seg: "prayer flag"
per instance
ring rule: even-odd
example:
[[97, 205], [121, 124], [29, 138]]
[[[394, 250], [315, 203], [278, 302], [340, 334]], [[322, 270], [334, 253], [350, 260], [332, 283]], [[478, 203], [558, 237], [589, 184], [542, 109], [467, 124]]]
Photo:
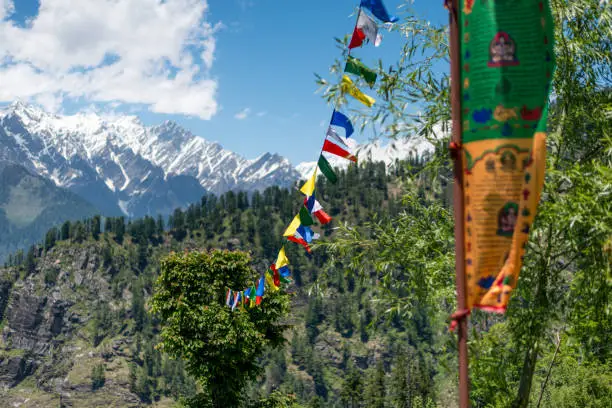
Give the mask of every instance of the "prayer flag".
[[288, 266], [284, 266], [280, 268], [279, 267], [278, 271], [281, 278], [289, 278], [290, 274], [290, 271]]
[[289, 261], [286, 255], [284, 245], [279, 252], [275, 264], [276, 268], [282, 268], [288, 265], [289, 265]]
[[345, 137], [348, 138], [353, 134], [354, 130], [353, 126], [351, 122], [347, 116], [338, 111], [334, 110], [332, 116], [331, 125], [343, 127], [346, 130]]
[[[326, 136], [332, 139], [342, 146], [348, 149], [348, 147], [345, 141], [336, 133], [334, 129], [330, 126], [327, 131]], [[311, 190], [310, 194], [306, 194], [307, 196], [312, 194]]]
[[244, 302], [247, 307], [250, 305], [251, 295], [251, 288], [248, 288], [244, 290]]
[[256, 287], [254, 284], [250, 289], [250, 307], [254, 307], [256, 304]]
[[227, 306], [231, 306], [232, 300], [232, 290], [230, 289], [228, 289], [226, 296], [226, 304]]
[[323, 208], [320, 203], [317, 201], [313, 191], [313, 195], [305, 198], [304, 203], [305, 206], [311, 214], [315, 215], [315, 216], [323, 226], [328, 223], [333, 219], [323, 210]]
[[300, 226], [300, 222], [299, 215], [296, 215], [289, 226], [283, 234], [285, 237], [294, 235], [296, 230]]
[[256, 305], [260, 304], [265, 293], [265, 274], [262, 274], [259, 281], [256, 292]]
[[311, 243], [316, 237], [312, 229], [307, 226], [302, 225], [297, 229], [296, 233], [300, 235], [307, 243]]
[[313, 173], [313, 174], [309, 180], [301, 187], [300, 191], [304, 193], [306, 195], [311, 195], [315, 188], [316, 182], [317, 172], [316, 167]]
[[381, 0], [361, 0], [361, 6], [366, 8], [371, 11], [374, 15], [376, 17], [380, 20], [386, 23], [393, 23], [399, 20], [398, 17], [392, 16], [389, 15], [384, 5]]
[[300, 211], [299, 212], [300, 221], [301, 225], [306, 226], [310, 226], [314, 224], [314, 221], [311, 216], [310, 213], [306, 207], [301, 207]]
[[351, 153], [343, 149], [339, 146], [326, 139], [323, 146], [323, 151], [342, 157], [353, 162], [357, 162], [357, 157]]
[[301, 245], [310, 253], [311, 251], [309, 244], [297, 233], [293, 236], [289, 236], [286, 238], [290, 241], [297, 243]]
[[347, 93], [352, 96], [360, 102], [369, 107], [372, 107], [375, 102], [375, 99], [363, 93], [353, 82], [347, 75], [343, 75], [340, 87], [343, 93]]
[[462, 68], [461, 79], [461, 151], [463, 162], [464, 217], [465, 233], [464, 238], [467, 309], [478, 308], [489, 311], [504, 312], [517, 282], [544, 180], [548, 100], [555, 63], [554, 54], [554, 29], [548, 0], [530, 2], [496, 2], [494, 7], [486, 7], [476, 2], [465, 2], [458, 17], [461, 43], [459, 64]]
[[240, 292], [236, 292], [234, 298], [234, 300], [232, 306], [232, 311], [234, 310], [239, 303], [241, 299], [241, 295]]
[[273, 291], [278, 291], [279, 287], [275, 284], [273, 272], [271, 269], [268, 269], [265, 274], [265, 278], [268, 288], [272, 290]]
[[280, 276], [279, 272], [275, 266], [274, 263], [271, 267], [271, 269], [273, 273], [273, 281], [275, 286], [280, 287]]
[[378, 48], [383, 37], [378, 34], [378, 27], [375, 21], [365, 13], [362, 11], [360, 11], [357, 23], [350, 43], [348, 48], [350, 49], [355, 48], [361, 46], [366, 38], [371, 42]]
[[377, 79], [377, 75], [375, 71], [365, 66], [360, 60], [349, 55], [345, 67], [345, 72], [351, 73], [359, 76], [363, 77], [365, 81], [369, 84], [372, 89]]
[[321, 154], [318, 161], [318, 167], [326, 177], [332, 184], [334, 184], [338, 181], [337, 176], [334, 171], [332, 167], [325, 157]]

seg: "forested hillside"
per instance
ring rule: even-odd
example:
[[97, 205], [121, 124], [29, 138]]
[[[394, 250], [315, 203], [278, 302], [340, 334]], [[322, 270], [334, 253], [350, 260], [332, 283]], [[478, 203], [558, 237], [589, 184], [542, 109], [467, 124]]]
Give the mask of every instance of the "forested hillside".
[[[6, 401], [23, 402], [22, 393], [34, 389], [29, 406], [56, 406], [60, 397], [76, 406], [98, 406], [109, 398], [120, 406], [156, 403], [169, 404], [171, 400], [196, 393], [195, 383], [184, 373], [182, 363], [173, 361], [155, 349], [158, 329], [155, 317], [148, 313], [148, 300], [159, 271], [159, 259], [172, 251], [190, 251], [223, 248], [251, 252], [257, 270], [267, 267], [282, 243], [279, 238], [299, 199], [299, 193], [275, 187], [249, 197], [243, 193], [230, 192], [220, 197], [204, 196], [201, 201], [184, 210], [175, 210], [166, 226], [162, 219], [147, 218], [128, 221], [122, 218], [93, 218], [62, 225], [49, 231], [41, 244], [12, 256], [0, 273], [0, 315], [3, 327], [0, 356], [0, 381], [11, 388], [5, 392]], [[289, 290], [293, 293], [286, 348], [262, 355], [263, 375], [253, 382], [249, 394], [254, 401], [279, 389], [305, 403], [337, 404], [362, 392], [360, 387], [347, 394], [356, 384], [345, 383], [347, 371], [354, 382], [364, 370], [389, 370], [400, 362], [408, 370], [419, 370], [418, 394], [424, 398], [433, 393], [432, 379], [438, 370], [417, 349], [420, 344], [418, 330], [431, 330], [427, 327], [415, 328], [400, 319], [385, 322], [383, 308], [372, 301], [376, 282], [375, 273], [368, 279], [345, 278], [347, 265], [332, 262], [323, 247], [310, 256], [298, 245], [286, 243], [294, 280]], [[319, 198], [334, 221], [324, 228], [323, 241], [331, 239], [341, 224], [356, 227], [367, 221], [388, 221], [400, 211], [402, 184], [423, 165], [419, 159], [399, 164], [389, 173], [383, 163], [354, 166], [339, 174], [339, 183], [333, 186], [323, 179], [319, 179]], [[398, 351], [410, 349], [418, 357], [416, 362], [398, 358]], [[324, 292], [312, 285], [326, 281]], [[378, 387], [382, 381], [391, 386], [391, 379], [378, 379]], [[421, 191], [423, 198], [431, 188], [425, 187]], [[443, 189], [438, 196], [443, 201]]]
[[[357, 125], [380, 127], [387, 136], [429, 138], [440, 143], [432, 157], [397, 164], [389, 173], [383, 164], [365, 163], [338, 172], [338, 185], [319, 179], [316, 197], [335, 221], [320, 229], [322, 237], [309, 256], [302, 247], [285, 242], [294, 284], [283, 286], [291, 300], [283, 347], [267, 349], [258, 361], [262, 368], [230, 406], [261, 407], [457, 407], [457, 338], [448, 330], [451, 313], [456, 311], [454, 241], [448, 143], [433, 134], [450, 121], [449, 76], [436, 68], [448, 58], [447, 26], [438, 27], [411, 17], [394, 28], [407, 37], [401, 57], [392, 67], [379, 68], [378, 100], [372, 111], [356, 112], [352, 117]], [[198, 384], [185, 373], [193, 361], [172, 360], [155, 347], [161, 341], [160, 331], [174, 323], [151, 312], [157, 293], [179, 287], [176, 303], [183, 302], [182, 289], [196, 291], [203, 285], [196, 281], [184, 288], [176, 281], [156, 281], [172, 263], [193, 267], [188, 261], [214, 248], [251, 252], [254, 279], [274, 261], [286, 226], [304, 201], [301, 192], [271, 187], [260, 194], [228, 193], [220, 197], [208, 196], [186, 209], [175, 211], [167, 223], [152, 217], [136, 220], [94, 218], [53, 228], [40, 245], [13, 256], [0, 272], [0, 384], [0, 400], [10, 406], [172, 406], [184, 396], [183, 406], [209, 407], [212, 385], [204, 381]], [[598, 0], [553, 1], [557, 68], [548, 122], [546, 176], [535, 223], [531, 225], [520, 277], [504, 316], [475, 311], [469, 317], [470, 395], [471, 407], [556, 408], [612, 406], [611, 327], [612, 259], [612, 129], [611, 124], [612, 10]], [[197, 319], [222, 303], [223, 292], [202, 300], [184, 320]], [[318, 78], [328, 101], [344, 102], [335, 81]], [[228, 320], [247, 321], [258, 309], [234, 312], [219, 308]], [[203, 324], [195, 336], [205, 330], [218, 334], [225, 328]], [[173, 341], [191, 346], [193, 340], [176, 335]], [[241, 356], [230, 354], [220, 357], [230, 364]], [[228, 382], [224, 372], [216, 374], [219, 382]], [[330, 73], [343, 72], [339, 61]], [[419, 105], [419, 115], [408, 107]]]

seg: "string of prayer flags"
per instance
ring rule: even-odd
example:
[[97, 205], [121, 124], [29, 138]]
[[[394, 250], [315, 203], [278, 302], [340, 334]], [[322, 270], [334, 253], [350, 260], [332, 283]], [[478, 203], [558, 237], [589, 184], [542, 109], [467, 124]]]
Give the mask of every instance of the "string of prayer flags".
[[348, 138], [354, 133], [354, 129], [352, 124], [348, 117], [340, 112], [334, 110], [332, 116], [331, 123], [329, 124], [336, 126], [343, 127], [345, 130], [345, 137]]
[[364, 65], [360, 60], [356, 58], [349, 55], [346, 63], [344, 71], [361, 77], [369, 84], [371, 89], [375, 85], [377, 77], [377, 73], [373, 70]]
[[323, 146], [323, 151], [327, 152], [354, 162], [357, 162], [357, 157], [351, 153], [334, 143], [326, 139]]
[[307, 210], [316, 217], [321, 224], [324, 225], [331, 222], [332, 218], [324, 211], [320, 203], [316, 200], [314, 192], [311, 196], [306, 197], [304, 200], [304, 205]]
[[392, 16], [389, 15], [384, 5], [381, 0], [361, 0], [361, 7], [364, 7], [371, 11], [373, 15], [380, 20], [386, 23], [393, 23], [399, 20], [398, 17]]
[[338, 178], [333, 169], [333, 168], [325, 157], [321, 154], [318, 161], [317, 165], [318, 167], [328, 180], [330, 182], [333, 184], [337, 183]]
[[[283, 234], [286, 239], [302, 246], [310, 253], [310, 244], [320, 236], [312, 230], [311, 226], [315, 224], [315, 219], [322, 225], [330, 223], [332, 219], [323, 209], [315, 195], [317, 177], [319, 169], [330, 183], [337, 183], [338, 177], [324, 153], [332, 154], [357, 163], [357, 158], [350, 150], [349, 139], [355, 131], [353, 125], [346, 115], [334, 109], [319, 158], [313, 173], [299, 189], [305, 196], [303, 204]], [[226, 304], [233, 312], [237, 306], [242, 310], [260, 305], [266, 292], [278, 292], [282, 283], [288, 284], [292, 282], [288, 259], [283, 245], [280, 250], [276, 259], [252, 286], [240, 291], [229, 289], [226, 294]], [[376, 46], [380, 44], [382, 37], [378, 32], [378, 24], [361, 7], [368, 9], [380, 20], [386, 23], [397, 21], [396, 17], [390, 16], [380, 0], [362, 0], [352, 38], [348, 49], [361, 46], [367, 40]], [[345, 65], [344, 73], [341, 80], [340, 89], [343, 94], [348, 94], [370, 108], [375, 103], [375, 99], [363, 93], [353, 82], [347, 74], [352, 74], [362, 78], [372, 89], [377, 79], [377, 73], [363, 64], [360, 60], [349, 55]], [[344, 128], [344, 138], [340, 135], [335, 127]]]
[[360, 11], [356, 26], [350, 43], [348, 48], [350, 49], [360, 47], [363, 43], [366, 38], [377, 47], [379, 46], [382, 40], [382, 36], [378, 32], [378, 26], [375, 21], [364, 12]]
[[360, 102], [369, 107], [373, 106], [375, 102], [375, 99], [363, 93], [353, 82], [347, 75], [343, 75], [340, 86], [342, 92], [346, 94], [347, 93], [353, 97]]

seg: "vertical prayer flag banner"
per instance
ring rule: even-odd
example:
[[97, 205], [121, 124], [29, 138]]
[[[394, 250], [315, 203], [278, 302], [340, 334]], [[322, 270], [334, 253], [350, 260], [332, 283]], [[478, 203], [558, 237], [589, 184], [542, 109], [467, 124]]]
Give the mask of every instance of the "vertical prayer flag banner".
[[462, 2], [459, 25], [461, 38], [462, 96], [462, 146], [464, 178], [465, 265], [468, 309], [478, 308], [490, 311], [505, 312], [511, 294], [517, 283], [531, 226], [535, 216], [544, 180], [546, 124], [549, 91], [555, 64], [553, 46], [554, 34], [552, 18], [548, 0], [534, 1], [481, 2], [469, 1]]

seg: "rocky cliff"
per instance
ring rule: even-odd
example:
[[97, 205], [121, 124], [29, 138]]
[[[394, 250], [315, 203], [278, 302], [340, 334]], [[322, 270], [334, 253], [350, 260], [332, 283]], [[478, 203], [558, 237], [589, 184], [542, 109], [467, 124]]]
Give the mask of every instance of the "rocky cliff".
[[[132, 293], [127, 284], [119, 297], [113, 295], [112, 280], [120, 271], [113, 266], [125, 263], [124, 254], [118, 254], [115, 259], [103, 261], [104, 244], [92, 242], [77, 246], [59, 245], [40, 257], [34, 269], [29, 273], [21, 268], [0, 269], [0, 407], [137, 407], [142, 405], [141, 398], [130, 390], [130, 372], [128, 363], [137, 359], [130, 347], [133, 341], [133, 327], [130, 323]], [[112, 312], [121, 327], [113, 338], [95, 334], [97, 309], [108, 306]], [[104, 367], [104, 385], [94, 391], [92, 387], [92, 367], [97, 365]], [[157, 404], [165, 405], [162, 397]]]

